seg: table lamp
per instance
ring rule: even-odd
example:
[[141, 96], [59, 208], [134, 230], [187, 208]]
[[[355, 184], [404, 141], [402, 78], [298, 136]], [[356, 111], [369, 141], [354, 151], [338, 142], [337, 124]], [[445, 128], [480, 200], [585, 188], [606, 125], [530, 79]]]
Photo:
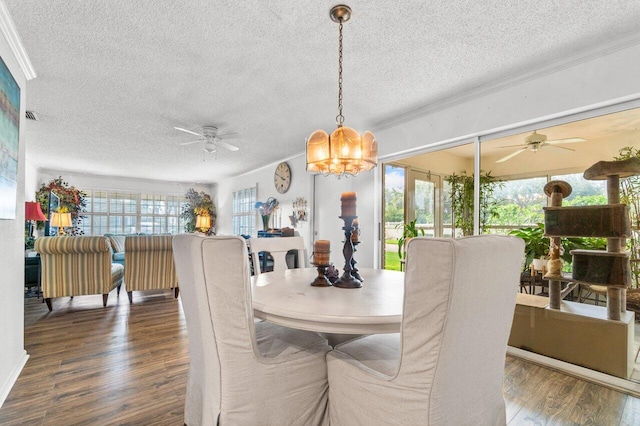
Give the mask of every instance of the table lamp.
[[65, 234], [65, 233], [63, 228], [72, 226], [71, 213], [51, 212], [51, 218], [50, 225], [59, 228], [58, 235], [61, 236]]
[[195, 228], [199, 230], [203, 233], [205, 233], [210, 229], [211, 225], [211, 217], [208, 215], [197, 215]]
[[29, 225], [28, 236], [31, 237], [33, 236], [33, 221], [47, 221], [47, 219], [44, 215], [38, 202], [25, 202], [25, 220], [29, 221]]

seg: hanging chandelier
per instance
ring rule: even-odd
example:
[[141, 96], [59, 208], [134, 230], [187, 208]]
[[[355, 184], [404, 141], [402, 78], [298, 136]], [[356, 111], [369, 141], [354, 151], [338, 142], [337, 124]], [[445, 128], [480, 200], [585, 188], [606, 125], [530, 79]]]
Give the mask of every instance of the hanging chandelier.
[[373, 133], [366, 131], [362, 136], [352, 128], [343, 126], [344, 118], [342, 111], [342, 85], [343, 81], [342, 72], [342, 62], [343, 54], [342, 37], [343, 23], [348, 21], [351, 15], [351, 9], [345, 5], [337, 5], [331, 9], [330, 16], [333, 21], [339, 24], [338, 98], [338, 114], [336, 118], [337, 129], [329, 135], [323, 130], [315, 130], [307, 140], [306, 153], [307, 171], [326, 175], [333, 174], [339, 177], [343, 175], [355, 175], [362, 171], [368, 171], [374, 168], [378, 163], [377, 152], [377, 144]]

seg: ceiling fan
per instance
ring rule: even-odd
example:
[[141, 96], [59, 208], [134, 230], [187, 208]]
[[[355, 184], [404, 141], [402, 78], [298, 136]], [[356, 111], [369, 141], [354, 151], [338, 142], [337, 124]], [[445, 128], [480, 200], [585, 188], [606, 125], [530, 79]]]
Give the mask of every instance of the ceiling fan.
[[572, 151], [576, 150], [556, 145], [558, 144], [573, 143], [586, 141], [585, 139], [577, 137], [563, 139], [547, 140], [547, 135], [539, 134], [535, 131], [527, 137], [524, 144], [507, 146], [500, 147], [504, 148], [522, 147], [516, 151], [496, 161], [497, 164], [508, 160], [530, 149], [534, 154], [540, 149], [547, 146], [554, 148], [562, 149]]
[[222, 138], [236, 138], [240, 136], [233, 132], [221, 134], [218, 133], [218, 128], [214, 126], [202, 126], [202, 133], [198, 133], [190, 130], [174, 126], [174, 129], [201, 137], [200, 138], [192, 141], [179, 143], [182, 145], [188, 145], [201, 142], [205, 142], [203, 148], [205, 152], [210, 153], [216, 152], [216, 148], [220, 146], [230, 151], [239, 151], [238, 147], [230, 144], [222, 140]]

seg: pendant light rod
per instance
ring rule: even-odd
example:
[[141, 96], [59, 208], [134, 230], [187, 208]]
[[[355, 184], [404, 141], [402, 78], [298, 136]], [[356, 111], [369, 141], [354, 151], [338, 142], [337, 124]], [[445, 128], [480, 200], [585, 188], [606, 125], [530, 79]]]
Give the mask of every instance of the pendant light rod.
[[341, 127], [344, 121], [342, 100], [343, 100], [342, 90], [343, 76], [342, 78], [343, 68], [342, 64], [343, 62], [343, 23], [348, 21], [351, 16], [351, 10], [349, 6], [345, 5], [337, 5], [332, 8], [330, 12], [330, 16], [333, 21], [339, 24], [339, 50], [338, 73], [339, 71], [338, 80], [338, 86], [339, 90], [338, 97], [338, 109], [339, 113], [336, 117], [336, 124]]

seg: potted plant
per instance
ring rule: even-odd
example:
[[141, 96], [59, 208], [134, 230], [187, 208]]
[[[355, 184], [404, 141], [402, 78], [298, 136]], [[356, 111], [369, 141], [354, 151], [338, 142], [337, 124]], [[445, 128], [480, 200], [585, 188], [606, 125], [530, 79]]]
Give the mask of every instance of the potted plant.
[[424, 229], [417, 228], [416, 223], [416, 218], [414, 220], [406, 224], [397, 224], [396, 228], [402, 227], [402, 236], [398, 240], [398, 254], [400, 259], [402, 259], [405, 245], [411, 238], [419, 236], [419, 235], [424, 236]]
[[510, 231], [509, 235], [517, 236], [525, 241], [525, 258], [523, 268], [523, 270], [527, 270], [530, 264], [536, 260], [538, 261], [538, 265], [534, 265], [535, 270], [542, 270], [542, 266], [546, 263], [550, 242], [549, 238], [544, 236], [544, 223], [539, 223], [534, 227], [526, 227]]

